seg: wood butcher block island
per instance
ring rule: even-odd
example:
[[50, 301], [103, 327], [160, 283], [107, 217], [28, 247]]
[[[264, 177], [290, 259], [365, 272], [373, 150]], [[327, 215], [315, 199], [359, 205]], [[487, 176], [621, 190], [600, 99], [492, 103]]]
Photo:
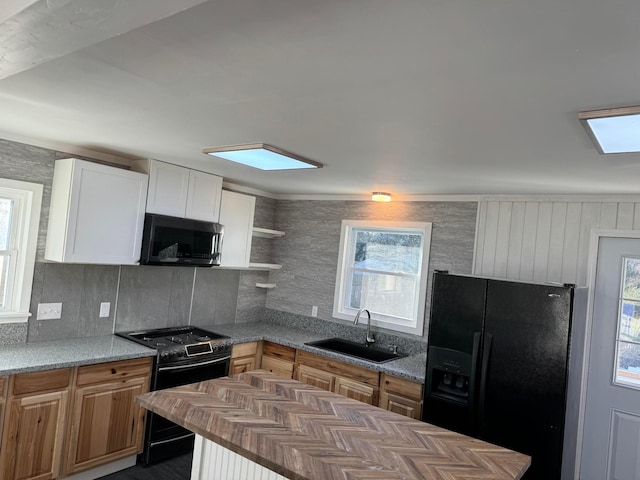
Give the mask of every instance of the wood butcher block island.
[[[519, 480], [530, 464], [528, 456], [412, 419], [293, 380], [287, 379], [265, 371], [253, 371], [236, 375], [145, 394], [137, 397], [137, 401], [144, 407], [177, 423], [211, 441], [289, 479], [327, 480], [342, 479], [391, 480], [396, 479], [470, 480]], [[250, 474], [245, 478], [259, 478]]]

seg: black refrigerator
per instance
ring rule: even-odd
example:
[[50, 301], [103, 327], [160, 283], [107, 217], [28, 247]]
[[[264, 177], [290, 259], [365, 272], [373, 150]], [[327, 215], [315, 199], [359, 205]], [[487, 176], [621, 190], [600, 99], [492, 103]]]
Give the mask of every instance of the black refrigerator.
[[532, 465], [523, 478], [527, 480], [560, 480], [561, 474], [567, 391], [569, 352], [575, 290], [573, 286], [545, 285], [450, 274], [436, 271], [433, 279], [426, 376], [424, 391], [423, 421], [478, 438], [532, 456]]

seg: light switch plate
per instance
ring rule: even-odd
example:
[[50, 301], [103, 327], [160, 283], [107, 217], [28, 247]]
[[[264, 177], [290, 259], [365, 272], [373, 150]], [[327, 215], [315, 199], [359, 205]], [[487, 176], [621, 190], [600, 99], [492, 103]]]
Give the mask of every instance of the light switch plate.
[[62, 303], [42, 303], [38, 305], [37, 316], [37, 320], [61, 319]]
[[100, 308], [99, 317], [102, 318], [109, 317], [110, 311], [110, 302], [103, 302], [100, 304]]

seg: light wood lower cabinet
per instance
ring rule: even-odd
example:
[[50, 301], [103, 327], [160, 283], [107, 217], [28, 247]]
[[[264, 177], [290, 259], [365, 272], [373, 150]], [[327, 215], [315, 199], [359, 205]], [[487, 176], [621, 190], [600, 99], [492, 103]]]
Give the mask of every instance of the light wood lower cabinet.
[[393, 412], [416, 419], [421, 419], [423, 401], [422, 403], [423, 388], [422, 384], [382, 373], [380, 384], [380, 407]]
[[66, 431], [68, 403], [71, 383], [72, 369], [60, 369], [58, 370], [21, 374], [10, 377], [8, 399], [3, 432], [0, 465], [1, 479], [8, 480], [36, 479], [43, 480], [56, 478], [60, 472], [63, 450], [64, 436]]
[[325, 390], [333, 392], [335, 387], [335, 380], [336, 378], [334, 374], [303, 364], [298, 364], [296, 372], [296, 380]]
[[295, 355], [296, 349], [286, 346], [266, 341], [263, 344], [263, 350], [261, 368], [290, 379], [293, 377]]
[[113, 461], [140, 453], [143, 445], [145, 411], [134, 402], [134, 397], [148, 391], [151, 371], [151, 358], [79, 367], [73, 401], [66, 467], [65, 474], [77, 473]]
[[355, 399], [373, 405], [378, 405], [379, 373], [375, 371], [345, 363], [337, 360], [331, 359], [299, 350], [296, 357], [294, 378], [299, 381], [340, 394], [346, 397]]
[[258, 356], [259, 346], [259, 342], [249, 342], [247, 343], [237, 344], [233, 346], [231, 359], [229, 375], [237, 374], [256, 369], [259, 364]]
[[4, 406], [2, 437], [0, 452], [0, 479], [5, 480], [49, 480], [95, 467], [141, 452], [143, 444], [145, 411], [134, 403], [134, 396], [148, 392], [152, 365], [152, 358], [146, 358], [14, 375], [6, 379], [0, 377], [0, 392], [7, 391], [6, 405], [3, 405], [4, 396], [0, 396], [0, 414]]

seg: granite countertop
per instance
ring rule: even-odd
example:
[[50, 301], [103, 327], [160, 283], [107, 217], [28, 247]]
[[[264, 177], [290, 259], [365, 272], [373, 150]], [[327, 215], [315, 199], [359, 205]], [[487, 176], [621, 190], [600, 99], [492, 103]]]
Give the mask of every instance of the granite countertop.
[[415, 354], [385, 363], [377, 363], [305, 345], [305, 343], [328, 338], [332, 335], [316, 333], [301, 329], [261, 322], [202, 326], [202, 328], [221, 334], [228, 335], [233, 343], [241, 343], [254, 341], [265, 340], [303, 350], [356, 365], [421, 383], [425, 381], [426, 357], [425, 352]]
[[0, 375], [6, 375], [100, 363], [144, 357], [155, 356], [155, 350], [147, 348], [132, 342], [113, 335], [64, 340], [21, 344], [3, 345], [0, 349]]
[[513, 451], [412, 419], [290, 379], [260, 370], [184, 386], [153, 392], [136, 397], [136, 401], [144, 407], [220, 445], [288, 478], [306, 480], [328, 480], [349, 478], [421, 480], [436, 479], [462, 480], [473, 478], [479, 480], [519, 480], [530, 464], [530, 457]]
[[[75, 339], [6, 345], [0, 347], [0, 375], [5, 375], [99, 363], [143, 357], [155, 356], [155, 351], [125, 339], [112, 335]], [[301, 329], [261, 322], [200, 326], [205, 329], [231, 337], [229, 343], [233, 344], [265, 340], [303, 350], [414, 381], [424, 383], [426, 359], [426, 352], [416, 354], [385, 363], [376, 363], [308, 346], [304, 343], [332, 337], [331, 335], [316, 333]]]

